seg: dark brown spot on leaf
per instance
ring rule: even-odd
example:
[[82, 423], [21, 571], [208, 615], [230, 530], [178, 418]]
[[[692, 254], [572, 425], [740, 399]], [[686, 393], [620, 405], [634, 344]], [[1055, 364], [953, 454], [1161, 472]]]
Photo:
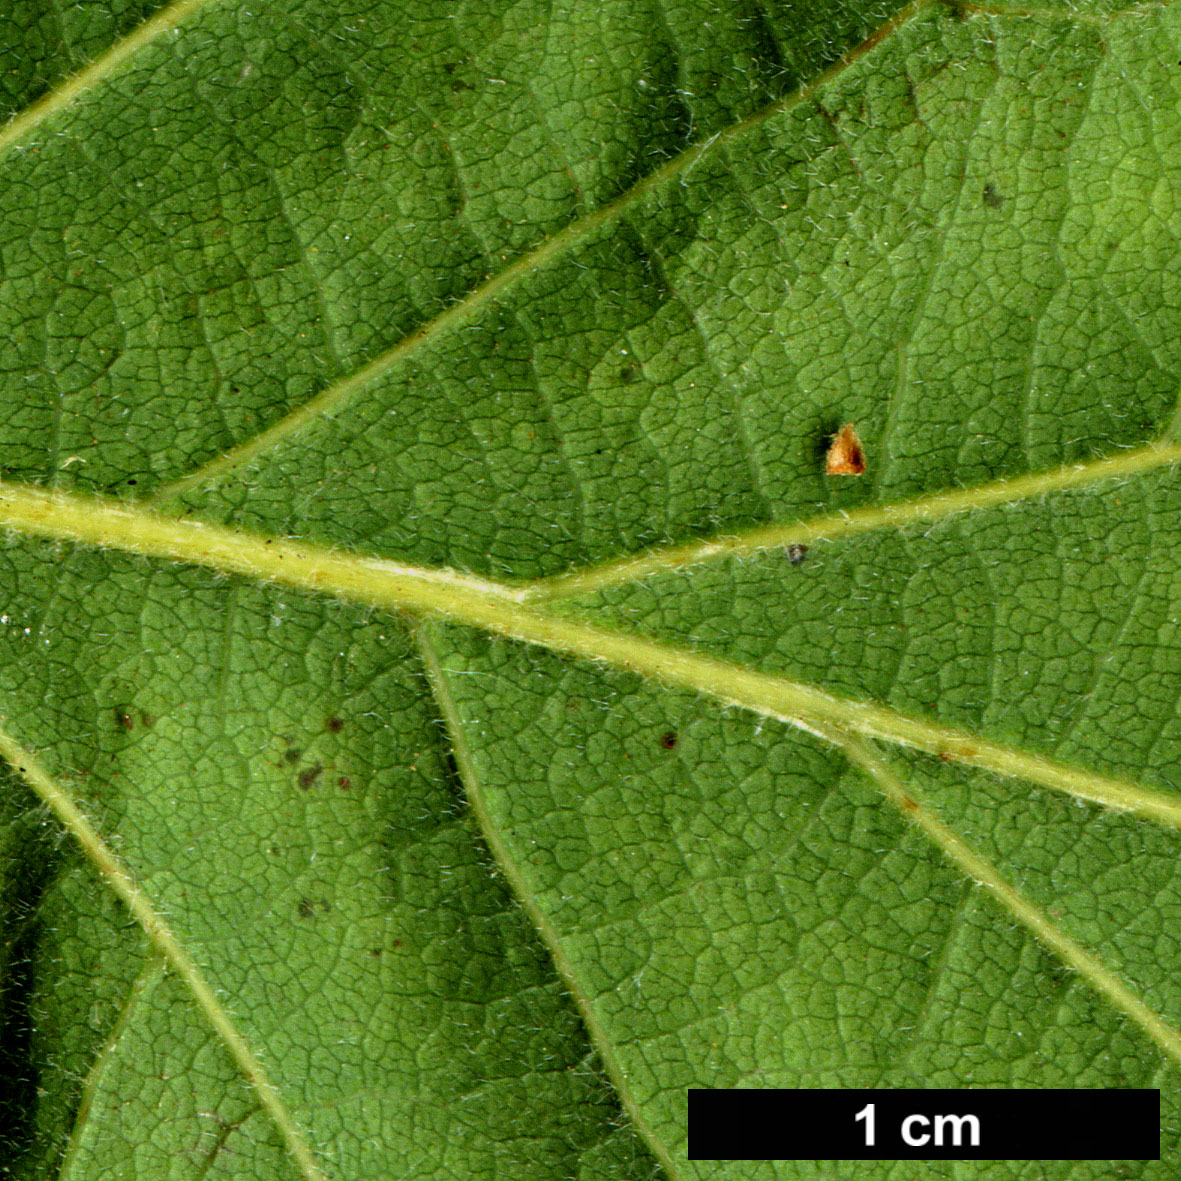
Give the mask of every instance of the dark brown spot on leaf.
[[303, 770], [298, 777], [298, 784], [303, 789], [309, 789], [316, 780], [322, 773], [323, 769], [323, 765], [318, 762]]
[[677, 734], [673, 731], [668, 731], [661, 736], [660, 741], [661, 746], [667, 750], [671, 750], [676, 747], [678, 740]]
[[790, 563], [794, 566], [798, 566], [803, 563], [807, 555], [809, 546], [802, 544], [792, 544], [787, 547], [787, 553]]

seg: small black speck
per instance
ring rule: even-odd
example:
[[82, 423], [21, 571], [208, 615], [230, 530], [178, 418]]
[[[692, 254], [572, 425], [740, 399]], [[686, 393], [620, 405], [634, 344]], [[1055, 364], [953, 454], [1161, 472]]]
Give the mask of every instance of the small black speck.
[[992, 208], [996, 208], [1003, 204], [1003, 198], [992, 183], [987, 183], [984, 187], [982, 193], [982, 198], [985, 204]]
[[298, 762], [302, 754], [300, 750], [293, 747], [286, 749], [283, 757], [287, 763], [294, 764]]
[[809, 546], [797, 543], [787, 546], [787, 555], [790, 562], [793, 566], [799, 566], [804, 562], [807, 556]]
[[677, 734], [673, 731], [668, 731], [661, 736], [660, 741], [661, 746], [667, 750], [671, 750], [676, 747], [678, 740]]
[[299, 901], [297, 908], [298, 913], [301, 918], [308, 919], [314, 917], [315, 905], [310, 899], [304, 898]]
[[298, 783], [301, 788], [306, 790], [310, 788], [323, 771], [323, 765], [318, 762], [303, 770], [298, 777]]
[[635, 366], [628, 365], [622, 368], [619, 373], [619, 380], [626, 383], [635, 379]]
[[343, 728], [344, 723], [339, 717], [333, 716], [326, 720], [326, 727], [330, 732], [337, 733]]
[[134, 478], [128, 478], [127, 484], [133, 486], [137, 485], [137, 480]]

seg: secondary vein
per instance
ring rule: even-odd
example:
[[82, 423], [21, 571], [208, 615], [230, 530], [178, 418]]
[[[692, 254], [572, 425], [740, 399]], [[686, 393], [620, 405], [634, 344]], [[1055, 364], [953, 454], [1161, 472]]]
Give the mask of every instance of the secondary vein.
[[462, 720], [435, 648], [420, 621], [413, 629], [414, 637], [425, 667], [433, 696], [444, 723], [467, 800], [495, 859], [510, 886], [551, 955], [556, 969], [568, 988], [624, 1109], [663, 1167], [670, 1181], [679, 1181], [681, 1173], [674, 1158], [633, 1097], [627, 1074], [620, 1064], [614, 1043], [604, 1028], [550, 918], [538, 904], [525, 874], [487, 809], [480, 780], [466, 742]]
[[127, 907], [154, 946], [189, 991], [203, 1015], [224, 1045], [279, 1131], [290, 1154], [307, 1181], [328, 1181], [278, 1092], [243, 1035], [238, 1031], [199, 968], [131, 875], [68, 794], [51, 778], [33, 754], [0, 728], [0, 756], [10, 763], [82, 848], [87, 858]]
[[1046, 911], [1016, 889], [991, 862], [961, 838], [899, 780], [887, 763], [867, 744], [855, 736], [830, 732], [828, 740], [843, 748], [850, 759], [868, 773], [883, 793], [937, 845], [966, 875], [989, 891], [996, 900], [1040, 941], [1095, 989], [1140, 1026], [1173, 1061], [1181, 1062], [1181, 1034], [1130, 989], [1120, 976], [1059, 927]]
[[1087, 463], [1072, 464], [1029, 475], [1007, 478], [969, 488], [943, 491], [905, 501], [826, 514], [786, 524], [774, 523], [739, 533], [670, 546], [536, 581], [523, 588], [522, 601], [545, 603], [582, 595], [722, 558], [739, 558], [792, 544], [805, 544], [888, 528], [900, 528], [937, 521], [966, 512], [1000, 506], [1055, 492], [1081, 489], [1104, 480], [1126, 477], [1181, 461], [1181, 442], [1153, 442], [1141, 447]]
[[721, 150], [772, 118], [808, 100], [815, 92], [874, 48], [879, 42], [932, 4], [934, 0], [915, 0], [806, 85], [678, 154], [607, 204], [577, 220], [544, 241], [367, 364], [333, 384], [265, 430], [182, 477], [158, 489], [149, 502], [158, 506], [257, 458], [315, 420], [343, 409], [359, 391], [391, 370], [444, 331], [458, 325], [502, 295], [516, 280], [545, 267], [605, 226], [621, 218], [660, 185], [688, 172], [698, 161]]
[[66, 79], [35, 102], [14, 116], [0, 131], [0, 155], [19, 145], [52, 116], [74, 104], [85, 92], [112, 75], [143, 48], [207, 5], [212, 0], [177, 0], [164, 7], [84, 68]]

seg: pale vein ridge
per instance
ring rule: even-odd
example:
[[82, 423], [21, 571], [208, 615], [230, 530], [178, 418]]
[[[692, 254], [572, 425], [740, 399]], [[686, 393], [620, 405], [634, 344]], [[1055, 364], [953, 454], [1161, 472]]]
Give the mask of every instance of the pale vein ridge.
[[213, 0], [177, 0], [160, 10], [84, 68], [66, 79], [29, 106], [11, 118], [0, 131], [0, 155], [17, 146], [49, 118], [72, 105], [87, 91], [113, 74], [143, 48], [161, 35], [175, 28], [184, 20], [209, 4]]
[[934, 523], [950, 516], [1010, 504], [1055, 492], [1076, 490], [1104, 480], [1126, 477], [1181, 461], [1181, 442], [1157, 442], [1088, 463], [1078, 463], [1023, 476], [1005, 478], [968, 488], [940, 492], [903, 501], [825, 514], [791, 523], [761, 526], [730, 536], [722, 536], [664, 547], [537, 581], [525, 587], [521, 601], [550, 602], [597, 591], [718, 559], [747, 557], [766, 550], [835, 539], [874, 530]]
[[80, 1149], [82, 1133], [86, 1125], [102, 1075], [123, 1037], [137, 1007], [146, 991], [163, 977], [167, 969], [167, 961], [157, 951], [148, 958], [130, 987], [118, 1016], [111, 1029], [108, 1038], [93, 1061], [83, 1086], [69, 1141], [62, 1155], [58, 1173], [59, 1178], [69, 1178], [73, 1163]]
[[796, 725], [828, 725], [913, 748], [1002, 775], [1023, 780], [1181, 830], [1181, 797], [1026, 751], [929, 720], [909, 716], [873, 702], [839, 697], [813, 686], [719, 660], [641, 636], [591, 626], [523, 603], [523, 591], [458, 573], [367, 558], [237, 531], [199, 521], [171, 519], [143, 509], [24, 486], [0, 484], [0, 524], [28, 533], [204, 566], [219, 571], [335, 595], [372, 606], [424, 612], [559, 652], [628, 670]]
[[159, 488], [149, 501], [158, 506], [257, 458], [314, 421], [344, 409], [359, 391], [415, 353], [418, 349], [500, 297], [517, 279], [543, 268], [606, 225], [615, 222], [661, 184], [688, 171], [701, 159], [719, 150], [772, 118], [808, 100], [816, 91], [875, 47], [882, 39], [931, 5], [935, 0], [915, 0], [805, 86], [675, 156], [607, 204], [577, 220], [544, 241], [367, 364], [334, 383], [266, 429], [182, 477]]
[[1122, 978], [1057, 925], [1046, 911], [1017, 890], [989, 860], [965, 842], [902, 783], [883, 759], [859, 738], [830, 731], [822, 736], [845, 750], [851, 761], [862, 768], [877, 784], [881, 791], [941, 849], [967, 876], [988, 890], [1004, 909], [1092, 987], [1139, 1026], [1172, 1060], [1181, 1063], [1181, 1034], [1129, 988]]
[[592, 1043], [628, 1117], [662, 1165], [670, 1181], [676, 1181], [682, 1175], [669, 1149], [659, 1137], [632, 1096], [627, 1076], [619, 1063], [614, 1044], [604, 1029], [549, 917], [538, 904], [518, 863], [487, 810], [480, 781], [468, 748], [460, 715], [435, 649], [420, 622], [413, 630], [435, 701], [446, 727], [456, 765], [466, 797], [495, 860], [552, 957], [556, 970], [566, 985], [582, 1017]]
[[200, 970], [126, 869], [66, 792], [46, 772], [35, 757], [0, 728], [0, 755], [20, 773], [33, 791], [78, 842], [89, 860], [127, 907], [152, 944], [189, 991], [201, 1012], [231, 1055], [235, 1063], [275, 1125], [302, 1176], [311, 1181], [328, 1181], [278, 1092], [242, 1034], [238, 1031]]
[[958, 11], [967, 15], [991, 16], [1004, 19], [1039, 19], [1104, 27], [1122, 18], [1142, 15], [1149, 10], [1161, 6], [1154, 0], [1106, 13], [1088, 13], [1064, 8], [1058, 9], [1045, 6], [1030, 6], [965, 2], [958, 0], [954, 5]]

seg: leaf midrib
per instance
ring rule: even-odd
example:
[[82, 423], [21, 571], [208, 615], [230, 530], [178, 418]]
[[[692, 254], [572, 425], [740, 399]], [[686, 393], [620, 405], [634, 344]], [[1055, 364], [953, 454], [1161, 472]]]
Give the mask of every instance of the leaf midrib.
[[904, 786], [887, 762], [862, 738], [838, 730], [826, 736], [829, 742], [843, 749], [853, 764], [860, 767], [899, 810], [921, 829], [966, 878], [987, 889], [998, 902], [1058, 958], [1143, 1029], [1171, 1059], [1181, 1063], [1181, 1032], [1169, 1025], [1125, 984], [1120, 976], [1063, 931], [1044, 909], [1020, 893], [984, 856], [966, 842], [909, 788]]
[[[816, 686], [715, 659], [633, 633], [592, 626], [530, 604], [527, 588], [513, 587], [443, 569], [433, 569], [374, 559], [254, 534], [194, 520], [178, 520], [117, 502], [0, 483], [0, 524], [25, 533], [203, 566], [212, 570], [338, 596], [373, 607], [439, 615], [476, 628], [580, 658], [603, 662], [795, 724], [816, 720], [1024, 780], [1181, 830], [1181, 798], [1108, 776], [863, 700], [836, 696]], [[1176, 447], [1152, 449], [1157, 465], [1174, 460]]]
[[[142, 502], [160, 509], [185, 493], [255, 459], [325, 415], [343, 409], [361, 389], [417, 352], [421, 347], [491, 303], [520, 278], [541, 269], [643, 200], [653, 188], [688, 170], [701, 159], [755, 129], [770, 118], [801, 103], [938, 0], [913, 0], [811, 81], [678, 154], [613, 200], [545, 240], [365, 365], [337, 381], [268, 428], [216, 458], [156, 490]], [[946, 490], [908, 501], [834, 513], [790, 525], [766, 524], [737, 534], [667, 546], [536, 581], [522, 597], [539, 602], [555, 601], [720, 557], [740, 557], [795, 542], [805, 543], [888, 526], [898, 527], [1079, 486], [1098, 479], [1128, 475], [1181, 457], [1181, 445], [1161, 443], [1095, 462], [1001, 480], [967, 489]], [[87, 90], [112, 76], [123, 62], [214, 0], [176, 0], [114, 45], [108, 52], [11, 120], [0, 132], [0, 155], [23, 140], [33, 128], [76, 101]], [[960, 11], [989, 15], [1082, 21], [1086, 14], [960, 2]], [[1126, 16], [1131, 9], [1102, 15], [1102, 24]]]
[[[375, 606], [431, 613], [585, 658], [604, 660], [790, 722], [840, 747], [963, 873], [986, 886], [1000, 904], [1052, 951], [1141, 1027], [1169, 1056], [1181, 1062], [1181, 1035], [1130, 991], [1101, 961], [1059, 930], [1043, 911], [1018, 893], [993, 867], [896, 782], [881, 759], [849, 728], [983, 766], [1181, 828], [1181, 800], [890, 711], [871, 703], [835, 698], [815, 688], [703, 658], [691, 652], [633, 636], [591, 628], [540, 609], [531, 600], [547, 598], [545, 581], [516, 588], [446, 570], [431, 570], [332, 552], [194, 521], [178, 521], [121, 504], [0, 483], [0, 523], [34, 534], [199, 564], [215, 570], [341, 595]], [[899, 505], [772, 527], [738, 542], [757, 549], [787, 539], [902, 525], [1054, 491], [1068, 491], [1179, 461], [1179, 445], [1154, 445], [1107, 459], [993, 485], [961, 495], [927, 497]], [[673, 1157], [632, 1101], [626, 1078], [559, 942], [481, 804], [454, 710], [433, 653], [416, 628], [419, 647], [464, 780], [489, 846], [527, 910], [584, 1017], [585, 1025], [632, 1120], [672, 1176]], [[248, 1047], [225, 1043], [286, 1138], [295, 1127]], [[48, 795], [47, 801], [91, 855], [96, 837]], [[309, 1151], [303, 1147], [305, 1176], [318, 1177]], [[200, 1008], [203, 998], [186, 978]]]
[[[1168, 1056], [1181, 1063], [1181, 1035], [1129, 989], [1115, 972], [1058, 928], [1045, 911], [1019, 893], [990, 862], [955, 834], [912, 790], [903, 786], [883, 759], [864, 740], [844, 726], [816, 716], [795, 717], [774, 709], [761, 711], [793, 723], [842, 749], [965, 875], [988, 889], [998, 902], [1050, 950], [1141, 1028]], [[33, 755], [0, 730], [0, 751], [81, 844], [88, 858], [129, 908], [158, 950], [177, 972], [278, 1128], [299, 1168], [310, 1181], [323, 1181], [324, 1176], [256, 1056], [232, 1024], [190, 957], [69, 796], [43, 770]], [[558, 629], [550, 647], [649, 672], [642, 664], [605, 651], [578, 650], [568, 641], [578, 632], [601, 647], [611, 636], [513, 602], [510, 588], [473, 590], [473, 582], [449, 572], [426, 572], [263, 540], [253, 543], [272, 563], [274, 580], [357, 598], [356, 585], [344, 586], [325, 575], [348, 570], [363, 577], [377, 573], [391, 582], [396, 597], [363, 599], [378, 606], [405, 606], [436, 611], [512, 636], [515, 630], [441, 608], [439, 596], [481, 596], [494, 613], [504, 609]], [[671, 1176], [678, 1175], [672, 1156], [631, 1099], [625, 1076], [561, 946], [559, 936], [546, 919], [482, 806], [454, 704], [450, 699], [436, 655], [418, 627], [415, 634], [437, 699], [451, 733], [459, 766], [491, 848], [551, 952], [558, 971], [567, 982], [629, 1114]], [[209, 544], [202, 564], [231, 573], [261, 574], [230, 561], [232, 544], [243, 536], [195, 522], [171, 522], [143, 512], [92, 503], [87, 507], [111, 521], [152, 523], [162, 530], [202, 537]], [[406, 594], [405, 581], [423, 577], [436, 596], [416, 601]], [[82, 499], [21, 490], [44, 508]], [[717, 687], [675, 675], [662, 678], [724, 698]], [[187, 557], [133, 544], [124, 536], [122, 548], [158, 556]], [[621, 635], [613, 638], [636, 645], [636, 653], [661, 647]], [[0, 510], [13, 503], [14, 491], [0, 486]], [[47, 516], [28, 531], [46, 534]], [[668, 654], [692, 662], [692, 655], [668, 649]], [[518, 636], [532, 642], [547, 642], [537, 634]], [[562, 630], [575, 629], [560, 643]], [[302, 567], [303, 578], [290, 572]], [[759, 703], [738, 701], [756, 709]], [[59, 531], [51, 536], [77, 536]], [[108, 532], [106, 545], [116, 542]]]
[[457, 574], [356, 557], [234, 531], [196, 521], [175, 521], [141, 509], [27, 488], [0, 485], [0, 522], [25, 532], [203, 565], [211, 569], [337, 595], [374, 606], [432, 614], [580, 658], [597, 660], [788, 722], [843, 748], [959, 867], [985, 882], [1016, 918], [1139, 1024], [1168, 1054], [1181, 1062], [1181, 1036], [1120, 983], [1117, 976], [1061, 932], [977, 853], [900, 788], [895, 790], [860, 736], [882, 738], [1040, 784], [1181, 829], [1181, 799], [896, 712], [871, 702], [838, 698], [818, 688], [729, 664], [627, 633], [592, 627], [521, 602], [521, 591]]

